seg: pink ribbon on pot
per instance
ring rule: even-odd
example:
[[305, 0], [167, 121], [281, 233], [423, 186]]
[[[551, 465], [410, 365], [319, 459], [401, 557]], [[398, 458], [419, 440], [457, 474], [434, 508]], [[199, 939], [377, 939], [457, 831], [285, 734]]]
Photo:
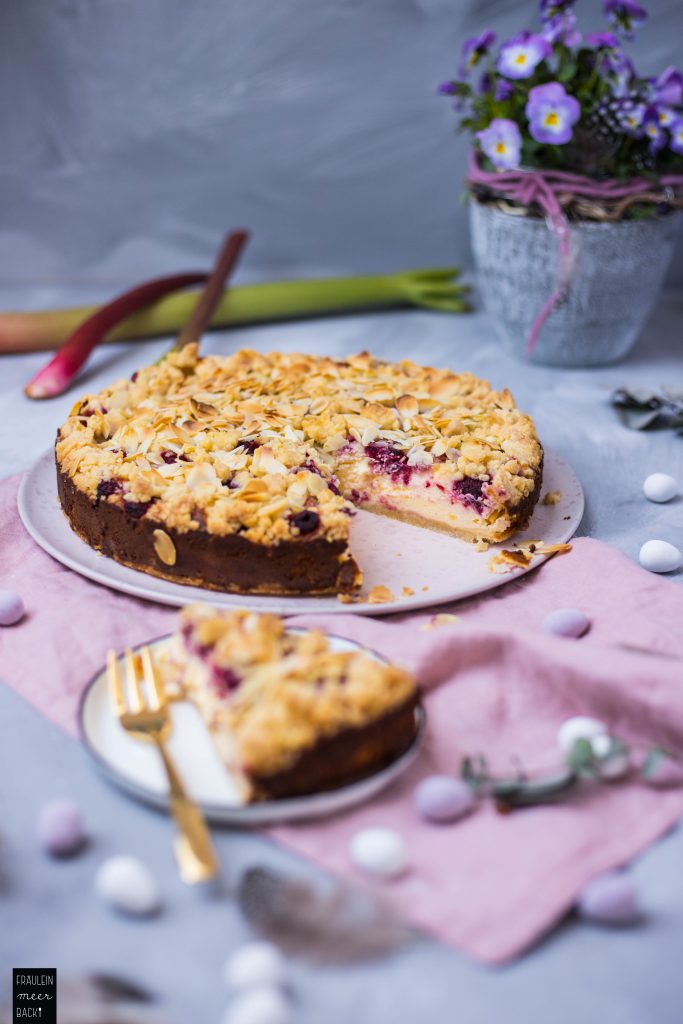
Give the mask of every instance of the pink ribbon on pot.
[[570, 224], [557, 197], [567, 193], [599, 201], [614, 201], [618, 212], [639, 197], [681, 207], [683, 200], [675, 196], [675, 190], [683, 190], [683, 175], [663, 175], [658, 180], [658, 185], [665, 193], [653, 197], [653, 182], [643, 178], [637, 178], [624, 183], [615, 179], [595, 180], [583, 175], [555, 170], [522, 170], [489, 172], [480, 168], [476, 154], [470, 151], [467, 184], [484, 186], [525, 206], [537, 205], [544, 212], [549, 230], [557, 237], [559, 245], [560, 269], [557, 286], [535, 318], [526, 345], [526, 354], [531, 355], [535, 349], [541, 329], [551, 312], [566, 295], [573, 275], [573, 268]]

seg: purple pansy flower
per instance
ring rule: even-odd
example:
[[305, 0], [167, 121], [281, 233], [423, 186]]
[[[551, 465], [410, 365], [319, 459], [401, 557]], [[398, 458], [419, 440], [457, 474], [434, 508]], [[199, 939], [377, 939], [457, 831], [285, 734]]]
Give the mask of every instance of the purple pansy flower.
[[494, 43], [496, 39], [496, 34], [490, 30], [486, 30], [479, 35], [468, 39], [463, 43], [461, 64], [459, 70], [460, 77], [466, 77], [470, 70], [478, 63], [481, 58], [487, 54]]
[[551, 52], [550, 46], [542, 36], [526, 31], [520, 33], [502, 46], [497, 66], [499, 72], [509, 78], [514, 79], [522, 79], [530, 77], [540, 62], [547, 58]]
[[620, 106], [617, 116], [619, 121], [626, 133], [634, 137], [642, 137], [642, 127], [646, 108], [644, 103], [624, 101]]
[[503, 102], [509, 99], [513, 95], [514, 88], [510, 82], [503, 78], [499, 78], [496, 83], [495, 94], [496, 101]]
[[457, 95], [459, 91], [457, 83], [451, 81], [447, 81], [440, 84], [437, 89], [437, 93], [440, 95]]
[[574, 6], [575, 0], [540, 0], [539, 7], [540, 17], [543, 22], [551, 19], [558, 15], [569, 11]]
[[647, 18], [647, 12], [634, 0], [603, 0], [603, 10], [608, 20], [628, 38], [632, 36], [632, 29], [643, 24]]
[[674, 66], [669, 66], [655, 81], [653, 85], [653, 98], [656, 103], [667, 105], [675, 105], [681, 102], [683, 95], [683, 76]]
[[581, 112], [580, 105], [576, 98], [567, 94], [563, 85], [557, 82], [553, 82], [535, 87], [530, 90], [525, 112], [530, 124], [530, 133], [535, 140], [542, 143], [563, 144], [571, 139], [573, 126], [579, 119]]
[[576, 19], [573, 11], [569, 10], [564, 13], [558, 13], [545, 22], [541, 31], [543, 37], [549, 44], [561, 43], [568, 47], [576, 46], [580, 43], [582, 38], [581, 34], [576, 28]]
[[476, 133], [481, 149], [498, 170], [515, 168], [519, 165], [521, 148], [521, 134], [516, 123], [508, 119], [497, 118], [491, 121], [487, 128]]
[[663, 127], [668, 127], [677, 119], [676, 111], [671, 108], [663, 106], [658, 106], [656, 107], [659, 124]]
[[590, 47], [598, 49], [606, 48], [613, 49], [620, 47], [620, 43], [616, 35], [609, 32], [598, 32], [596, 33], [591, 33], [586, 36], [586, 42]]
[[656, 107], [650, 106], [645, 111], [643, 119], [643, 131], [646, 138], [649, 139], [649, 149], [651, 153], [656, 153], [663, 147], [666, 141], [666, 133], [659, 120], [659, 114]]
[[677, 153], [683, 155], [683, 118], [679, 118], [670, 125], [670, 148]]

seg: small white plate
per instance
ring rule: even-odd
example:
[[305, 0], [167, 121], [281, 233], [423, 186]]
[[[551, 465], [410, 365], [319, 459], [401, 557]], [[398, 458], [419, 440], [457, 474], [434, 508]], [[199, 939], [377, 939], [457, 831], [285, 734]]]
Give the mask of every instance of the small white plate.
[[578, 528], [584, 509], [583, 490], [571, 467], [554, 452], [546, 449], [542, 492], [559, 491], [562, 497], [557, 505], [537, 504], [528, 528], [502, 544], [478, 553], [473, 545], [441, 533], [359, 510], [351, 523], [350, 546], [364, 574], [363, 595], [376, 585], [388, 586], [396, 598], [385, 604], [341, 603], [334, 597], [279, 597], [226, 594], [167, 581], [121, 565], [93, 550], [72, 531], [58, 501], [53, 450], [48, 450], [22, 479], [17, 505], [25, 527], [36, 542], [55, 559], [89, 579], [134, 596], [178, 607], [198, 600], [220, 607], [244, 607], [286, 615], [309, 613], [345, 613], [380, 615], [450, 602], [495, 588], [528, 571], [544, 560], [543, 556], [535, 557], [531, 566], [500, 574], [490, 572], [489, 563], [498, 550], [526, 540], [554, 544], [567, 542]]
[[[202, 808], [207, 819], [217, 823], [246, 827], [267, 825], [326, 816], [366, 801], [388, 786], [403, 773], [416, 758], [425, 730], [425, 717], [423, 709], [418, 710], [418, 729], [414, 743], [400, 758], [374, 775], [343, 788], [298, 798], [251, 804], [242, 803], [235, 783], [220, 758], [197, 710], [188, 702], [172, 704], [173, 729], [169, 742], [169, 749], [189, 794]], [[81, 733], [85, 747], [99, 769], [111, 780], [127, 792], [147, 803], [164, 808], [168, 808], [168, 787], [160, 756], [153, 744], [135, 740], [124, 731], [112, 710], [107, 689], [106, 668], [104, 667], [84, 692], [79, 716]], [[332, 650], [363, 650], [370, 656], [383, 661], [378, 654], [340, 637], [328, 636]], [[169, 636], [150, 643], [150, 647], [157, 648], [169, 641]]]

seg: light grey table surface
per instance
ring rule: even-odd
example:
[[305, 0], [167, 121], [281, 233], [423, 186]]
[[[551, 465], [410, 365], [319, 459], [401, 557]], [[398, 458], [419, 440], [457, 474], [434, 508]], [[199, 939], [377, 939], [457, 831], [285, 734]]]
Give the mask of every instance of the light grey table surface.
[[[7, 992], [9, 966], [57, 966], [62, 974], [93, 968], [122, 973], [161, 994], [179, 1023], [219, 1021], [227, 999], [219, 974], [226, 955], [250, 933], [228, 895], [212, 898], [183, 887], [176, 876], [165, 817], [133, 803], [96, 776], [78, 744], [55, 729], [5, 687], [0, 687], [0, 795], [0, 1000]], [[471, 964], [464, 956], [429, 940], [382, 961], [353, 966], [319, 968], [299, 959], [291, 964], [300, 1024], [406, 1024], [423, 1019], [435, 1024], [485, 1024], [505, 1020], [533, 1024], [589, 1022], [628, 1024], [674, 1024], [683, 1018], [680, 949], [683, 938], [683, 837], [678, 829], [643, 856], [633, 869], [642, 887], [648, 922], [636, 929], [612, 932], [570, 920], [518, 963], [497, 972]], [[657, 536], [683, 546], [682, 501], [656, 507], [643, 499], [640, 484], [649, 471], [664, 470], [683, 476], [683, 440], [667, 432], [636, 434], [622, 428], [607, 402], [611, 390], [620, 385], [683, 385], [680, 296], [668, 296], [651, 320], [634, 354], [621, 366], [589, 371], [561, 371], [519, 364], [501, 353], [483, 312], [462, 318], [405, 312], [241, 330], [211, 335], [204, 349], [226, 352], [240, 346], [345, 354], [366, 347], [384, 358], [402, 357], [469, 370], [512, 389], [519, 404], [535, 418], [543, 441], [556, 449], [574, 466], [585, 488], [588, 509], [579, 532], [611, 542], [634, 558], [643, 540]], [[75, 392], [49, 403], [29, 403], [20, 389], [45, 356], [0, 357], [0, 475], [19, 472], [52, 443], [54, 432], [72, 404]], [[130, 852], [153, 864], [166, 898], [166, 911], [156, 920], [140, 923], [119, 918], [103, 907], [93, 893], [92, 878], [101, 859], [114, 852]], [[78, 799], [85, 811], [93, 841], [82, 857], [65, 863], [49, 862], [39, 850], [34, 837], [35, 814], [44, 798], [63, 795]], [[229, 884], [247, 864], [262, 863], [290, 869], [302, 863], [258, 837], [222, 829], [216, 839]], [[99, 351], [79, 390], [96, 389], [163, 352], [165, 341], [112, 347]], [[26, 294], [19, 291], [0, 293], [3, 307], [26, 308], [102, 297], [82, 290], [52, 288]]]

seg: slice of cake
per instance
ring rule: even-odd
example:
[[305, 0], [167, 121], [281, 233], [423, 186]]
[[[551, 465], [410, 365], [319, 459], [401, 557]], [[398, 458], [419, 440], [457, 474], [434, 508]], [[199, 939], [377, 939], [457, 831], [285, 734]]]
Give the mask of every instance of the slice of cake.
[[345, 786], [388, 765], [409, 748], [416, 735], [417, 686], [407, 672], [361, 651], [333, 651], [327, 637], [319, 631], [289, 632], [278, 616], [244, 611], [224, 611], [201, 605], [190, 605], [181, 612], [179, 632], [162, 668], [176, 677], [199, 710], [231, 775], [239, 781], [246, 801], [269, 800], [306, 795]]
[[527, 524], [541, 491], [543, 453], [532, 420], [517, 409], [509, 391], [497, 392], [472, 375], [419, 366], [411, 362], [384, 363], [365, 353], [340, 360], [296, 354], [241, 352], [228, 356], [200, 356], [194, 344], [78, 403], [57, 436], [56, 455], [60, 501], [72, 527], [93, 547], [129, 566], [173, 580], [225, 591], [274, 594], [354, 593], [363, 579], [349, 547], [349, 524], [355, 505], [474, 541], [500, 542]]

